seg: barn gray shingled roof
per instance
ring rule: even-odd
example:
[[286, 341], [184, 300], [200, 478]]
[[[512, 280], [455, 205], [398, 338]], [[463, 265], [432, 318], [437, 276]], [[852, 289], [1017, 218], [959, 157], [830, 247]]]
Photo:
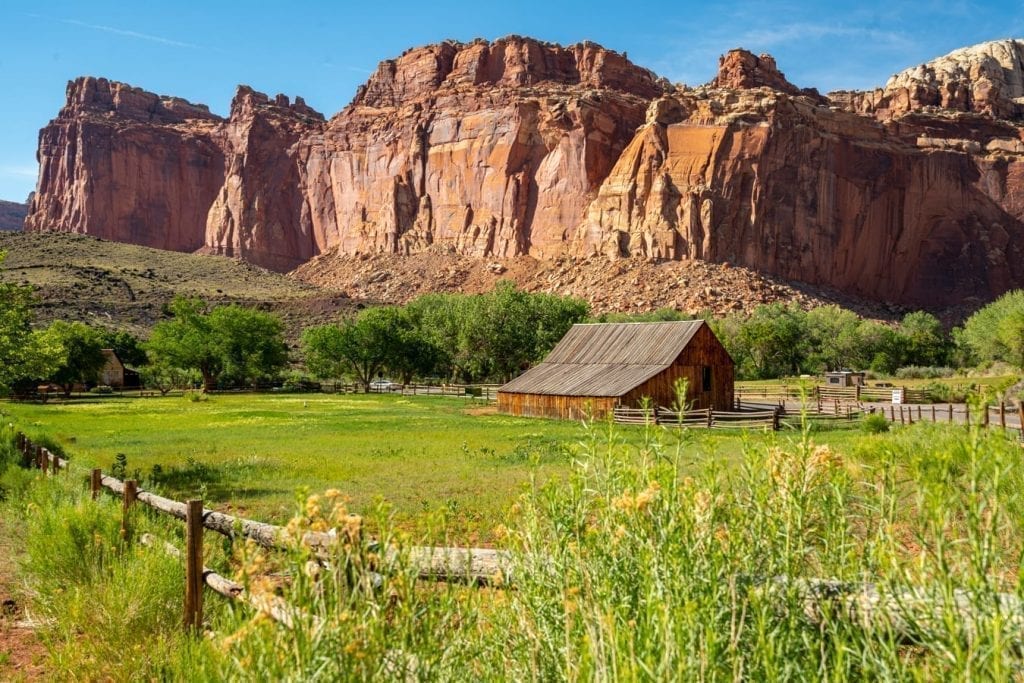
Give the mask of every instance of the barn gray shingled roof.
[[656, 375], [671, 365], [705, 322], [701, 320], [689, 321], [642, 323], [575, 324], [542, 362], [500, 388], [501, 392], [512, 393], [575, 396], [620, 396]]

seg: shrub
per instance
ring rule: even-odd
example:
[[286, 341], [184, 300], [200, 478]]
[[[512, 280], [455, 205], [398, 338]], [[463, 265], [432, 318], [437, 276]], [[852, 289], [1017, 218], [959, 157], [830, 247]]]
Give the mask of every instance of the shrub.
[[975, 385], [964, 385], [957, 387], [941, 382], [929, 382], [921, 387], [921, 391], [924, 391], [929, 401], [935, 403], [962, 403], [966, 401], [969, 394], [976, 388]]
[[114, 390], [111, 386], [105, 385], [99, 385], [90, 389], [89, 393], [97, 395], [106, 395], [113, 394]]
[[188, 390], [183, 393], [183, 397], [186, 401], [194, 403], [205, 402], [209, 400], [209, 396], [203, 388], [198, 390]]
[[923, 366], [909, 366], [900, 368], [896, 371], [895, 376], [900, 379], [936, 379], [953, 377], [955, 373], [954, 369], [947, 367]]
[[870, 434], [876, 434], [888, 432], [890, 428], [889, 421], [883, 413], [874, 412], [866, 414], [861, 423], [862, 430]]

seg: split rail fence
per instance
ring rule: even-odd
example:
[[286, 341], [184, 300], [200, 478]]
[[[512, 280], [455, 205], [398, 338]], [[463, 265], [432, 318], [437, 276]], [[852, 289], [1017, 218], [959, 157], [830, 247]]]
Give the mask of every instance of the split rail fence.
[[[202, 622], [202, 590], [204, 585], [220, 595], [246, 603], [286, 626], [292, 627], [299, 612], [279, 597], [247, 593], [243, 586], [205, 567], [203, 561], [203, 530], [211, 530], [232, 539], [247, 538], [267, 549], [286, 550], [295, 546], [283, 527], [247, 519], [204, 508], [202, 500], [176, 501], [139, 488], [137, 480], [120, 480], [92, 468], [89, 479], [92, 498], [97, 499], [104, 490], [122, 498], [121, 537], [131, 539], [131, 521], [129, 513], [137, 503], [185, 522], [185, 552], [146, 533], [139, 538], [143, 544], [157, 547], [184, 560], [186, 568], [184, 622], [186, 629], [197, 629]], [[473, 585], [507, 581], [511, 575], [507, 553], [496, 549], [477, 548], [413, 546], [403, 554], [420, 579], [467, 582]], [[376, 551], [375, 542], [363, 539], [361, 533], [345, 531], [339, 534], [306, 531], [301, 541], [322, 562], [338, 559], [339, 544]], [[35, 468], [52, 475], [70, 471], [70, 462], [19, 432], [15, 437], [15, 445], [22, 457], [22, 466]], [[396, 562], [399, 556], [398, 549], [388, 548], [382, 553], [385, 565]], [[350, 515], [350, 523], [343, 525], [342, 530], [362, 529], [358, 515]]]
[[651, 409], [616, 407], [613, 412], [614, 422], [621, 424], [651, 424], [682, 427], [716, 429], [761, 428], [780, 429], [780, 418], [785, 412], [781, 409], [775, 406], [765, 410], [731, 411], [716, 411], [708, 409], [677, 411], [661, 407]]

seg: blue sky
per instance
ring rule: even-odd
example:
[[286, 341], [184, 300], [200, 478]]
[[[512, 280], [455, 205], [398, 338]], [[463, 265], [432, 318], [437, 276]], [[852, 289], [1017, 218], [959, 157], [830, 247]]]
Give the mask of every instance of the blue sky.
[[999, 38], [1024, 37], [1024, 4], [1017, 2], [900, 2], [818, 3], [809, 1], [700, 3], [623, 0], [616, 2], [485, 2], [451, 2], [446, 0], [343, 2], [211, 2], [33, 2], [26, 0], [0, 0], [0, 184], [0, 198], [22, 200], [35, 185], [37, 132], [62, 106], [66, 82], [80, 75], [102, 76], [207, 105], [224, 115], [237, 84], [244, 83], [270, 94], [302, 95], [310, 105], [330, 116], [350, 102], [355, 90], [380, 60], [396, 56], [406, 48], [446, 39], [495, 38], [514, 33], [566, 44], [588, 39], [627, 53], [630, 59], [673, 80], [697, 85], [713, 77], [719, 55], [734, 46], [772, 54], [792, 82], [825, 90], [881, 85], [890, 74], [965, 45]]

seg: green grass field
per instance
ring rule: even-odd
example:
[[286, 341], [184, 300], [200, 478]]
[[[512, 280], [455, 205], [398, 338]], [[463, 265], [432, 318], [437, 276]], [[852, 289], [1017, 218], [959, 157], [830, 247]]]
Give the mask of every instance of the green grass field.
[[[398, 525], [420, 533], [443, 524], [460, 543], [486, 542], [507, 509], [533, 478], [543, 480], [566, 473], [584, 429], [576, 422], [506, 417], [479, 403], [454, 398], [365, 395], [240, 395], [213, 395], [208, 401], [195, 403], [180, 397], [135, 399], [87, 398], [52, 404], [7, 403], [3, 408], [24, 432], [53, 439], [83, 467], [99, 466], [109, 473], [118, 453], [125, 454], [129, 473], [179, 499], [199, 495], [210, 504], [268, 522], [285, 522], [294, 510], [297, 491], [319, 492], [335, 487], [349, 496], [354, 510], [364, 510], [379, 498], [393, 506]], [[711, 456], [730, 463], [738, 457], [744, 434], [695, 431], [688, 446], [694, 462]], [[852, 442], [860, 437], [856, 429], [822, 433], [822, 440], [835, 444]], [[624, 439], [636, 442], [642, 439], [643, 427], [617, 427]]]
[[[78, 461], [72, 476], [47, 476], [17, 467], [10, 429], [0, 446], [0, 517], [24, 524], [22, 576], [30, 609], [42, 619], [49, 678], [84, 680], [590, 680], [818, 680], [827, 671], [829, 680], [1012, 680], [1022, 669], [1022, 463], [1019, 442], [997, 430], [919, 423], [872, 435], [855, 423], [836, 429], [752, 433], [595, 425], [502, 417], [485, 406], [453, 398], [381, 396], [219, 395], [199, 404], [182, 399], [81, 399], [50, 405], [4, 403], [5, 418], [36, 437], [48, 436]], [[120, 531], [121, 505], [113, 496], [92, 501], [82, 477], [93, 463], [109, 468], [117, 452], [176, 498], [201, 493], [213, 506], [231, 501], [255, 518], [282, 521], [296, 488], [345, 490], [382, 545], [399, 550], [396, 561], [381, 563], [380, 546], [339, 544], [329, 564], [319, 564], [307, 545], [266, 553], [247, 543], [208, 539], [204, 562], [245, 582], [253, 595], [277, 596], [298, 611], [289, 627], [211, 597], [202, 639], [184, 635], [181, 628], [183, 570], [180, 560], [126, 540]], [[493, 542], [508, 552], [509, 568], [488, 589], [421, 581], [400, 550], [419, 540], [394, 531], [426, 531], [446, 517], [455, 543]], [[135, 527], [181, 545], [180, 521], [139, 513]], [[335, 523], [334, 498], [308, 500], [295, 537], [308, 525]], [[394, 503], [395, 519], [381, 518], [369, 505], [378, 496]], [[353, 580], [365, 566], [380, 570], [380, 586]], [[558, 485], [528, 488], [535, 476]]]

